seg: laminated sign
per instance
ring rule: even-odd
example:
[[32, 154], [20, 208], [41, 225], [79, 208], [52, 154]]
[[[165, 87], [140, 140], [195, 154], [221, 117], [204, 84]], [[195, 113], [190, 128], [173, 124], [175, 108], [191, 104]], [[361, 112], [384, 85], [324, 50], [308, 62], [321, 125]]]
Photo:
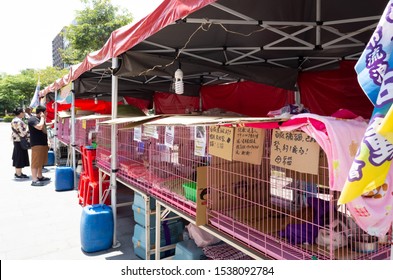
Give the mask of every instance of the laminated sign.
[[206, 151], [206, 127], [204, 126], [195, 126], [194, 130], [191, 131], [194, 133], [192, 133], [195, 138], [193, 138], [194, 140], [194, 155], [199, 156], [206, 156], [205, 149]]
[[173, 149], [174, 140], [175, 134], [174, 136], [175, 130], [174, 126], [166, 126], [165, 129], [165, 135], [164, 142], [165, 140], [165, 145], [170, 148]]
[[232, 161], [233, 150], [234, 128], [230, 127], [214, 126], [209, 127], [209, 147], [208, 151], [210, 155], [212, 155], [228, 160]]
[[148, 125], [150, 126], [145, 126], [144, 129], [143, 133], [145, 137], [151, 137], [157, 139], [159, 138], [158, 133], [157, 127], [156, 126], [152, 126]]
[[138, 127], [134, 127], [134, 131], [133, 140], [139, 142], [143, 141], [142, 140], [142, 127], [140, 126], [136, 126]]
[[318, 175], [320, 146], [315, 139], [305, 133], [296, 131], [283, 131], [276, 129], [273, 130], [271, 149], [271, 157], [270, 161], [271, 165], [280, 167], [304, 173]]

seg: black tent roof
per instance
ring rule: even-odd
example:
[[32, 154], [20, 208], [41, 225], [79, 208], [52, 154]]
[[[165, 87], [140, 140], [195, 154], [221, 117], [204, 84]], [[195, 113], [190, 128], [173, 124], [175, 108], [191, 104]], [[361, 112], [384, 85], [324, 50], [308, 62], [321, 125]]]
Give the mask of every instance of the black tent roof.
[[[157, 91], [169, 91], [175, 70], [180, 67], [183, 71], [188, 95], [197, 95], [200, 85], [223, 83], [242, 79], [254, 81], [286, 89], [296, 89], [297, 74], [302, 71], [316, 71], [336, 68], [341, 60], [356, 60], [364, 49], [377, 25], [386, 5], [386, 0], [363, 0], [353, 1], [331, 0], [218, 0], [192, 13], [155, 33], [121, 55], [119, 68], [113, 72], [119, 77], [119, 95], [142, 95]], [[76, 82], [77, 94], [81, 94], [110, 92], [110, 83], [108, 67], [99, 66], [82, 74]], [[155, 22], [144, 22], [144, 29]]]

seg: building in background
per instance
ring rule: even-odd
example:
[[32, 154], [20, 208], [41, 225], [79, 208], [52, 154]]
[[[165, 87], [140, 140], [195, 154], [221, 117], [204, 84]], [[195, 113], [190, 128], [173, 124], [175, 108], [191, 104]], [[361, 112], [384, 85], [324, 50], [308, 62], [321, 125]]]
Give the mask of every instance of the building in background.
[[64, 27], [56, 36], [52, 41], [52, 66], [61, 69], [67, 68], [69, 66], [68, 65], [64, 63], [61, 57], [59, 50], [60, 49], [64, 50], [67, 47], [68, 43], [64, 37], [63, 38], [63, 33], [66, 29]]

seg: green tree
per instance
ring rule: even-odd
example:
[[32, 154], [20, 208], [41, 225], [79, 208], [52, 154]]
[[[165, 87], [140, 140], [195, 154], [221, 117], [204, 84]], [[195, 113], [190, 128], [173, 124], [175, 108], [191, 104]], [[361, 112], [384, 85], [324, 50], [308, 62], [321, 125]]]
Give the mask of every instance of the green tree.
[[69, 43], [68, 47], [64, 50], [59, 50], [60, 53], [64, 62], [70, 65], [76, 64], [80, 62], [91, 52], [101, 49], [106, 42], [113, 31], [131, 22], [133, 18], [131, 14], [126, 10], [113, 5], [110, 0], [80, 0], [84, 5], [84, 9], [76, 12], [75, 24], [72, 24], [66, 27], [63, 35]]
[[[48, 85], [49, 85], [59, 78], [59, 77], [63, 77], [65, 75], [69, 73], [69, 69], [59, 69], [55, 67], [47, 67], [46, 69], [40, 70], [36, 72], [36, 76], [38, 74], [40, 81], [41, 85], [41, 89], [42, 89]], [[34, 93], [34, 88], [33, 91]]]
[[6, 111], [11, 112], [15, 107], [24, 105], [28, 107], [35, 91], [36, 86], [39, 79], [41, 88], [41, 89], [48, 85], [54, 81], [59, 77], [63, 76], [70, 70], [66, 69], [60, 70], [56, 68], [52, 67], [47, 67], [46, 69], [40, 70], [29, 69], [23, 70], [17, 75], [2, 75], [0, 78], [0, 114]]

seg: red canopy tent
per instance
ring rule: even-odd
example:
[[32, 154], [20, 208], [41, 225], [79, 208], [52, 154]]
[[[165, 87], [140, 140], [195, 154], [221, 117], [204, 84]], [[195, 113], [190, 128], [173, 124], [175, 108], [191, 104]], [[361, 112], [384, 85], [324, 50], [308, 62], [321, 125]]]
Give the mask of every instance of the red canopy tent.
[[150, 14], [136, 23], [132, 23], [118, 29], [113, 32], [105, 44], [101, 49], [89, 54], [81, 63], [70, 67], [69, 73], [42, 90], [39, 95], [42, 96], [59, 89], [77, 79], [85, 72], [90, 70], [94, 67], [102, 64], [114, 57], [116, 57], [130, 49], [151, 35], [157, 32], [166, 26], [209, 4], [216, 0], [164, 0], [160, 6]]
[[[292, 91], [299, 87], [302, 102], [314, 112], [322, 114], [329, 114], [344, 105], [367, 117], [371, 105], [358, 86], [351, 68], [341, 67], [340, 72], [328, 74], [314, 70], [328, 70], [338, 66], [341, 60], [356, 60], [367, 42], [378, 21], [386, 3], [382, 0], [377, 0], [370, 6], [367, 0], [357, 1], [355, 10], [353, 4], [335, 0], [324, 2], [309, 0], [297, 0], [289, 2], [282, 0], [273, 1], [197, 0], [164, 0], [157, 9], [137, 23], [125, 26], [113, 32], [104, 46], [99, 50], [88, 55], [82, 63], [71, 67], [69, 73], [41, 91], [41, 96], [59, 89], [73, 81], [77, 81], [76, 96], [87, 91], [89, 79], [88, 74], [104, 75], [96, 69], [101, 67], [112, 58], [119, 57], [121, 66], [113, 72], [119, 77], [119, 90], [134, 94], [137, 90], [142, 97], [147, 91], [156, 92], [166, 92], [175, 70], [180, 66], [185, 74], [186, 86], [200, 85], [186, 90], [186, 94], [199, 96], [200, 89], [215, 79], [213, 84], [248, 80]], [[138, 74], [158, 65], [167, 65], [155, 69], [144, 75]], [[328, 100], [332, 106], [320, 105], [319, 100]], [[345, 72], [346, 77], [353, 80], [349, 82], [339, 76]], [[111, 81], [107, 79], [106, 92], [110, 94], [109, 89]], [[123, 78], [126, 85], [124, 89], [120, 89]], [[167, 85], [157, 83], [159, 78]], [[336, 75], [334, 82], [328, 80]], [[176, 57], [180, 62], [173, 63]], [[354, 97], [359, 100], [352, 103]], [[100, 86], [106, 82], [102, 79]], [[239, 95], [245, 94], [239, 90]]]
[[[326, 1], [304, 0], [241, 0], [164, 0], [156, 10], [135, 24], [125, 26], [113, 32], [104, 46], [99, 50], [90, 54], [79, 64], [71, 67], [69, 73], [40, 92], [41, 96], [60, 89], [73, 81], [85, 79], [77, 84], [76, 94], [82, 94], [82, 88], [89, 94], [98, 94], [100, 90], [98, 86], [93, 90], [83, 85], [89, 78], [87, 74], [106, 75], [108, 68], [101, 73], [95, 68], [114, 58], [119, 59], [120, 66], [110, 71], [114, 76], [115, 85], [122, 80], [128, 84], [126, 90], [137, 92], [143, 95], [147, 91], [162, 91], [172, 82], [175, 70], [180, 67], [185, 74], [186, 93], [202, 93], [204, 110], [212, 106], [225, 104], [231, 109], [233, 104], [239, 105], [241, 101], [250, 101], [240, 110], [247, 114], [253, 102], [258, 99], [260, 104], [270, 104], [270, 106], [280, 106], [292, 100], [287, 97], [299, 89], [304, 104], [323, 114], [330, 114], [344, 105], [358, 108], [358, 113], [368, 112], [368, 101], [357, 86], [354, 74], [349, 68], [341, 67], [340, 72], [327, 72], [339, 67], [340, 61], [356, 60], [363, 50], [376, 26], [386, 5], [386, 0], [374, 0], [371, 6], [368, 0], [349, 1], [335, 0]], [[111, 169], [116, 171], [116, 143], [112, 137], [111, 155], [112, 153]], [[257, 105], [252, 110], [253, 115], [265, 110]], [[110, 182], [116, 187], [116, 175], [114, 171]], [[213, 95], [219, 95], [222, 89], [226, 94], [215, 99]], [[318, 69], [326, 72], [310, 73]], [[334, 99], [345, 103], [329, 102]], [[160, 90], [157, 85], [161, 82], [163, 86]], [[115, 135], [114, 127], [110, 135]], [[265, 84], [261, 86], [254, 83]], [[228, 99], [232, 102], [223, 101]]]

